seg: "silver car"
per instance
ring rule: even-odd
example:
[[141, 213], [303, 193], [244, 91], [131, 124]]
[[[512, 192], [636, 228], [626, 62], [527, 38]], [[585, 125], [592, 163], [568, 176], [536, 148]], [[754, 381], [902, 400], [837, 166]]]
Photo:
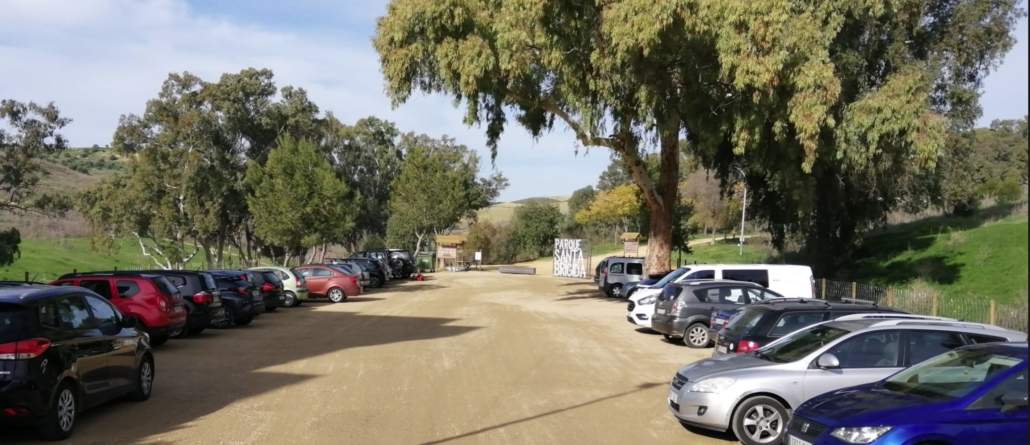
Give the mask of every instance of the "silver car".
[[673, 378], [668, 398], [668, 405], [673, 414], [685, 425], [721, 431], [731, 430], [743, 444], [779, 444], [788, 423], [791, 410], [812, 397], [838, 389], [877, 381], [915, 363], [964, 345], [998, 341], [1026, 341], [1027, 334], [987, 325], [938, 318], [898, 314], [856, 314], [817, 324], [792, 333], [750, 354], [706, 359], [681, 368]]

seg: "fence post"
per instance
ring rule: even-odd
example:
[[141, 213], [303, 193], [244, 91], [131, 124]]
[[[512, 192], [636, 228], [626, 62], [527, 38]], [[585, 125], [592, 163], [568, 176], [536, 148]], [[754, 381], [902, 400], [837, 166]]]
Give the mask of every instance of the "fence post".
[[852, 282], [852, 286], [851, 297], [853, 299], [857, 299], [857, 282]]
[[827, 281], [824, 277], [822, 280], [821, 289], [821, 298], [825, 300], [827, 298], [826, 295], [826, 289]]
[[30, 280], [30, 275], [28, 271], [25, 271], [24, 276], [24, 282], [28, 283]]
[[886, 291], [886, 298], [885, 298], [887, 306], [892, 307], [894, 306], [894, 289], [889, 287], [888, 287]]
[[989, 314], [989, 322], [992, 326], [996, 324], [996, 303], [994, 299], [990, 299]]
[[939, 302], [939, 295], [935, 293], [934, 292], [931, 296], [932, 298], [932, 302], [931, 315], [934, 316], [938, 316]]

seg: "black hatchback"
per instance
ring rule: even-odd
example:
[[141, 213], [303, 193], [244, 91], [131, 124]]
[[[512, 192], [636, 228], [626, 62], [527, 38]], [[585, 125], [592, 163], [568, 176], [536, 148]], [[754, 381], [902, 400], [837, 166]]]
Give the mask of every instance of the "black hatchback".
[[93, 292], [79, 287], [1, 283], [0, 288], [0, 424], [34, 425], [45, 439], [58, 440], [70, 437], [81, 411], [123, 396], [139, 402], [150, 398], [155, 374], [154, 362], [147, 335], [136, 329], [131, 319], [123, 318], [115, 307]]
[[740, 311], [732, 316], [726, 326], [721, 329], [715, 337], [716, 346], [713, 356], [753, 352], [761, 347], [790, 333], [814, 324], [848, 315], [871, 313], [905, 313], [900, 311], [857, 300], [849, 302], [832, 302], [824, 300], [797, 298], [782, 298], [769, 300], [743, 307]]

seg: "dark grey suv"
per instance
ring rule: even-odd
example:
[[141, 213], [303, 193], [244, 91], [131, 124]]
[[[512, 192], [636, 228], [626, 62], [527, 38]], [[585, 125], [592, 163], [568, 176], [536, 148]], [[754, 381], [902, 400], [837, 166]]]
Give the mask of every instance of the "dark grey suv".
[[711, 340], [709, 333], [710, 319], [713, 312], [724, 310], [771, 299], [784, 297], [757, 284], [749, 282], [722, 280], [704, 280], [667, 284], [657, 299], [652, 319], [652, 329], [665, 335], [667, 340], [682, 339], [687, 346], [694, 348], [702, 348], [710, 346]]

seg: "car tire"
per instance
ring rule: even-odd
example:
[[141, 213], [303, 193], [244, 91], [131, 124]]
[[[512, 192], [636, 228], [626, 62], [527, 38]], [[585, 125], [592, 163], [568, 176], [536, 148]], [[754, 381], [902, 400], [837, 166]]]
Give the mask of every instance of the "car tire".
[[[190, 336], [191, 330], [187, 327], [189, 326], [185, 326], [173, 335], [174, 338], [186, 338]], [[190, 314], [190, 310], [187, 305], [186, 312], [186, 317], [188, 321]]]
[[789, 417], [786, 407], [777, 399], [766, 396], [756, 396], [745, 400], [736, 408], [731, 421], [731, 427], [738, 440], [745, 445], [760, 445], [779, 444], [789, 421]]
[[671, 335], [667, 334], [662, 334], [665, 340], [668, 342], [672, 343], [676, 341], [678, 339], [677, 338]]
[[329, 299], [332, 303], [341, 303], [346, 301], [347, 297], [346, 293], [341, 288], [337, 287], [333, 287], [328, 290], [327, 295]]
[[299, 304], [296, 302], [298, 302], [296, 294], [291, 291], [284, 292], [284, 306], [289, 307], [295, 307]]
[[622, 294], [622, 285], [617, 283], [616, 284], [612, 284], [607, 287], [606, 293], [608, 297], [613, 298], [621, 298]]
[[152, 392], [155, 375], [154, 359], [148, 354], [143, 357], [137, 370], [137, 378], [133, 390], [128, 396], [129, 400], [140, 402], [148, 400]]
[[207, 329], [205, 328], [207, 327], [197, 327], [189, 329], [189, 335], [192, 336], [198, 335]]
[[39, 434], [44, 440], [55, 441], [64, 440], [71, 436], [76, 423], [80, 404], [78, 395], [73, 385], [65, 380], [57, 389], [53, 400], [39, 428]]
[[684, 331], [682, 340], [685, 345], [691, 348], [706, 348], [710, 346], [711, 340], [708, 326], [700, 322], [696, 322], [689, 325]]

